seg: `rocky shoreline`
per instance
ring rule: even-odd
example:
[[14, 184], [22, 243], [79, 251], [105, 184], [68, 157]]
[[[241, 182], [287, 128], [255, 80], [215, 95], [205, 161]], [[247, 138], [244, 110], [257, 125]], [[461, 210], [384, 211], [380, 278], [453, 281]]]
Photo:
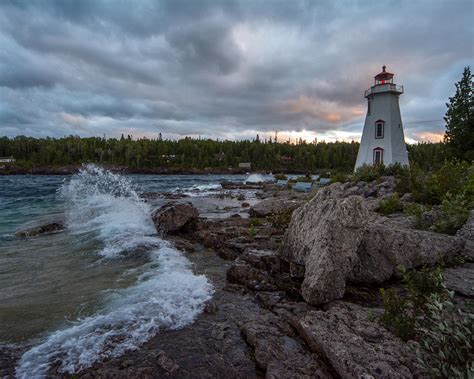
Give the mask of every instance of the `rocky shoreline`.
[[[214, 284], [216, 293], [193, 324], [183, 329], [162, 331], [136, 351], [129, 352], [121, 357], [99, 363], [73, 376], [84, 378], [128, 378], [132, 377], [215, 378], [303, 378], [410, 378], [425, 377], [418, 363], [412, 347], [416, 342], [405, 343], [381, 325], [377, 320], [383, 311], [379, 287], [400, 289], [397, 267], [416, 268], [461, 256], [467, 257], [465, 263], [446, 269], [445, 276], [448, 288], [455, 292], [458, 303], [464, 308], [474, 297], [472, 285], [474, 274], [474, 213], [455, 237], [416, 229], [413, 218], [400, 213], [384, 216], [376, 212], [379, 202], [394, 193], [395, 180], [392, 176], [376, 182], [338, 183], [306, 193], [298, 193], [269, 184], [246, 186], [232, 185], [207, 198], [180, 196], [173, 194], [145, 194], [145, 200], [157, 205], [152, 217], [158, 230], [192, 261], [196, 272], [206, 274]], [[0, 372], [4, 376], [14, 375], [11, 364]], [[64, 377], [52, 369], [51, 377]], [[229, 199], [224, 206], [215, 199]], [[220, 210], [213, 213], [209, 207]]]

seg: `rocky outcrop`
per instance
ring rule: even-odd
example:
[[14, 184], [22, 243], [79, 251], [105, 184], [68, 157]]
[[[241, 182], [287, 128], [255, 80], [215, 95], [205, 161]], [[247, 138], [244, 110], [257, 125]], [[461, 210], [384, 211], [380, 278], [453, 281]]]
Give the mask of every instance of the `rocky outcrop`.
[[321, 200], [326, 196], [323, 190], [321, 195], [317, 195], [303, 207], [295, 212], [285, 236], [281, 255], [284, 260], [304, 266], [305, 270], [304, 280], [302, 286], [302, 295], [305, 300], [312, 304], [324, 303], [343, 296], [347, 277], [351, 270], [357, 258], [356, 253], [364, 233], [364, 227], [368, 217], [368, 212], [363, 206], [361, 196], [353, 196], [343, 199], [333, 199]]
[[461, 295], [465, 297], [474, 298], [474, 263], [468, 263], [460, 267], [449, 268], [445, 270], [444, 276], [446, 281], [446, 285], [448, 289], [452, 290]]
[[152, 214], [152, 219], [158, 232], [175, 233], [184, 229], [193, 229], [198, 218], [199, 214], [197, 209], [190, 203], [170, 203], [172, 202], [166, 204]]
[[65, 227], [64, 223], [60, 221], [56, 222], [33, 227], [17, 231], [15, 235], [19, 237], [30, 237], [42, 235], [47, 234], [56, 233], [62, 231]]
[[417, 371], [415, 355], [409, 349], [408, 345], [403, 343], [374, 320], [373, 320], [380, 311], [376, 309], [368, 309], [355, 304], [340, 302], [333, 302], [328, 311], [311, 311], [299, 320], [297, 328], [300, 335], [305, 341], [313, 352], [325, 357], [341, 378], [407, 378], [414, 377]]
[[301, 378], [305, 377], [310, 378], [332, 378], [325, 366], [317, 360], [317, 356], [311, 353], [301, 341], [295, 337], [293, 331], [289, 325], [274, 315], [268, 313], [257, 319], [242, 324], [241, 329], [243, 336], [247, 342], [254, 350], [254, 354], [257, 365], [266, 372], [265, 378]]
[[394, 181], [388, 179], [379, 184], [343, 184], [337, 183], [319, 191], [315, 197], [301, 208], [295, 211], [285, 235], [281, 252], [281, 258], [288, 263], [290, 274], [295, 277], [304, 278], [301, 288], [302, 297], [308, 302], [315, 305], [341, 298], [344, 294], [346, 282], [361, 284], [379, 284], [398, 274], [400, 264], [407, 269], [434, 265], [441, 259], [451, 258], [463, 252], [465, 242], [462, 238], [413, 229], [413, 220], [403, 215], [385, 217], [373, 212], [380, 198], [388, 195], [394, 186]]
[[258, 203], [254, 206], [250, 208], [250, 217], [265, 217], [273, 214], [285, 212], [290, 212], [299, 207], [305, 202], [299, 199], [284, 199], [271, 197], [264, 200]]
[[401, 265], [408, 269], [426, 266], [433, 266], [441, 259], [449, 259], [461, 253], [464, 247], [464, 241], [460, 238], [422, 230], [408, 229], [399, 223], [395, 222], [388, 218], [382, 217], [368, 223], [365, 228], [362, 240], [357, 251], [357, 258], [348, 278], [352, 283], [371, 284], [379, 284], [398, 274]]

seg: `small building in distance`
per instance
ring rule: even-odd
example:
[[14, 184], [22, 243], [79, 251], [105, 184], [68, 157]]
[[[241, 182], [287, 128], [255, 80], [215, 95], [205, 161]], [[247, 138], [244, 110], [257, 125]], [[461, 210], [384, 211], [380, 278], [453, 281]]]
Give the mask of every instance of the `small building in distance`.
[[15, 163], [16, 161], [16, 159], [12, 156], [8, 157], [0, 157], [0, 163]]
[[374, 165], [379, 164], [388, 165], [397, 163], [403, 166], [409, 166], [407, 150], [404, 137], [404, 133], [399, 104], [399, 97], [404, 91], [403, 86], [396, 85], [393, 81], [394, 74], [390, 73], [386, 71], [386, 66], [383, 66], [382, 71], [375, 76], [374, 85], [364, 93], [367, 100], [367, 113], [364, 126], [356, 163], [355, 169], [364, 165]]
[[247, 169], [251, 169], [251, 163], [249, 162], [245, 162], [243, 163], [239, 163], [239, 168]]

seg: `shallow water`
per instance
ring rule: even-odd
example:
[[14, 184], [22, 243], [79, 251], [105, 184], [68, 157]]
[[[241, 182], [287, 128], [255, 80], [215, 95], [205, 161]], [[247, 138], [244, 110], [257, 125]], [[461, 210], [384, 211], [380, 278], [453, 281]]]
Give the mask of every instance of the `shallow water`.
[[[134, 349], [162, 328], [177, 328], [189, 324], [201, 310], [203, 304], [212, 294], [212, 286], [204, 275], [195, 275], [189, 261], [178, 251], [157, 236], [150, 218], [151, 205], [140, 198], [139, 193], [183, 190], [194, 196], [217, 189], [221, 180], [243, 182], [247, 176], [200, 175], [184, 176], [115, 175], [90, 165], [81, 174], [69, 177], [47, 176], [20, 176], [0, 177], [0, 343], [27, 343], [34, 346], [22, 356], [17, 372], [19, 377], [41, 377], [55, 360], [62, 371], [71, 373], [88, 366], [98, 359], [122, 354], [126, 349]], [[67, 227], [64, 232], [32, 238], [19, 238], [14, 236], [15, 231], [26, 226], [57, 220], [65, 220]]]

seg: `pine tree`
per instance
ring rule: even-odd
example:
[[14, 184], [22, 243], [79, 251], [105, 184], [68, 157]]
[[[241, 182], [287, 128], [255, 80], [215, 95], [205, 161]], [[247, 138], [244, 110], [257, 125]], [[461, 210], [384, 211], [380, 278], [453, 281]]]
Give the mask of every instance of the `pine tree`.
[[470, 161], [474, 160], [474, 110], [473, 77], [468, 66], [464, 70], [462, 79], [456, 85], [456, 92], [454, 96], [449, 98], [450, 103], [446, 105], [448, 109], [444, 118], [446, 125], [446, 130], [444, 138], [448, 148], [448, 152], [452, 157], [464, 160]]

